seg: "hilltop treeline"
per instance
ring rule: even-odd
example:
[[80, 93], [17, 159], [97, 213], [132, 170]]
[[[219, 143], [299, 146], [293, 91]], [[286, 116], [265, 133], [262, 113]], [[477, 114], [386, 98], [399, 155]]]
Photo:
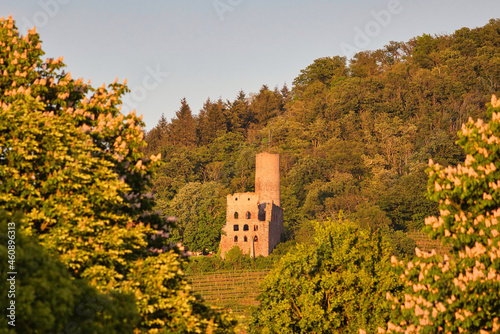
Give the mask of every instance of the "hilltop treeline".
[[299, 73], [292, 86], [272, 89], [265, 85], [256, 94], [240, 92], [234, 101], [208, 100], [196, 116], [184, 98], [171, 122], [162, 117], [156, 126], [146, 134], [147, 154], [161, 153], [165, 163], [153, 178], [158, 206], [167, 214], [177, 216], [179, 228], [173, 237], [195, 250], [216, 250], [225, 216], [225, 197], [228, 193], [254, 191], [254, 155], [264, 149], [281, 155], [282, 206], [285, 211], [285, 239], [306, 237], [309, 229], [300, 227], [305, 221], [336, 216], [341, 212], [365, 227], [384, 231], [401, 252], [407, 243], [402, 232], [422, 228], [425, 217], [435, 213], [438, 205], [426, 199], [427, 176], [424, 172], [430, 158], [443, 165], [456, 164], [464, 159], [462, 151], [455, 145], [457, 131], [469, 117], [484, 117], [484, 105], [499, 88], [500, 72], [500, 20], [494, 19], [484, 26], [476, 29], [463, 28], [449, 35], [423, 35], [404, 42], [393, 42], [381, 49], [361, 52], [349, 60], [339, 56], [319, 58]]

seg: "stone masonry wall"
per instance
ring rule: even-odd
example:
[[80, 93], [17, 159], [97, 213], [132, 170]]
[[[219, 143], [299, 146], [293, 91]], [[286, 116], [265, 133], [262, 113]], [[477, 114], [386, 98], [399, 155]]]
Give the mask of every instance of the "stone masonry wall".
[[283, 211], [280, 206], [279, 154], [261, 153], [256, 155], [256, 168], [255, 193], [237, 193], [227, 196], [226, 224], [223, 228], [220, 245], [222, 258], [233, 246], [238, 246], [243, 252], [252, 256], [268, 256], [280, 241], [283, 230]]
[[259, 194], [261, 203], [273, 203], [278, 206], [280, 206], [280, 178], [279, 169], [280, 159], [278, 154], [272, 154], [264, 152], [256, 155], [256, 163], [255, 186], [255, 193]]
[[225, 253], [236, 245], [241, 249], [243, 253], [249, 254], [252, 256], [257, 256], [262, 255], [266, 257], [269, 253], [268, 239], [269, 227], [267, 221], [259, 221], [259, 196], [254, 193], [236, 193], [227, 197], [227, 203], [226, 224], [223, 228], [224, 233], [221, 237], [221, 244], [222, 256], [225, 257]]

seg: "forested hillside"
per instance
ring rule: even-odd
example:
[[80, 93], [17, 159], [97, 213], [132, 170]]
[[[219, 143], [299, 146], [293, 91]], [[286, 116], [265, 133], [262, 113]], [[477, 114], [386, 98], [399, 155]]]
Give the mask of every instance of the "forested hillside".
[[379, 50], [359, 52], [350, 60], [337, 56], [319, 58], [299, 73], [290, 89], [286, 87], [271, 89], [264, 84], [258, 93], [241, 92], [234, 101], [208, 100], [198, 114], [194, 113], [184, 98], [174, 118], [169, 122], [164, 117], [146, 134], [147, 154], [162, 153], [163, 165], [154, 178], [154, 190], [157, 195], [157, 206], [167, 213], [178, 217], [179, 228], [176, 237], [194, 250], [217, 250], [220, 229], [225, 219], [225, 197], [227, 193], [253, 191], [254, 155], [265, 149], [281, 155], [282, 206], [285, 211], [286, 238], [290, 239], [299, 233], [301, 223], [310, 219], [324, 219], [342, 212], [364, 226], [384, 231], [397, 243], [404, 244], [402, 233], [389, 233], [422, 228], [425, 217], [435, 213], [438, 205], [425, 198], [427, 179], [425, 172], [429, 158], [444, 165], [456, 164], [465, 158], [455, 143], [460, 126], [470, 117], [483, 117], [485, 104], [499, 88], [500, 70], [500, 20], [494, 19], [483, 27], [474, 29], [463, 28], [451, 34], [435, 36], [423, 35], [404, 42], [393, 42]]

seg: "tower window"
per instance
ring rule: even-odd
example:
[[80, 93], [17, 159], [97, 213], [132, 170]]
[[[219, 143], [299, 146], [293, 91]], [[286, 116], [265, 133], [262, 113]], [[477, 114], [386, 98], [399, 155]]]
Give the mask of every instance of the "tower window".
[[243, 231], [248, 231], [249, 229], [249, 227], [246, 223], [243, 227]]
[[254, 225], [254, 231], [258, 231], [258, 225]]
[[234, 236], [234, 242], [238, 242], [238, 236]]
[[239, 225], [233, 225], [233, 231], [239, 231]]
[[254, 236], [254, 240], [253, 238], [254, 242], [256, 242], [258, 241], [258, 237], [256, 236]]
[[235, 212], [234, 215], [234, 219], [238, 219], [238, 212]]
[[248, 241], [247, 236], [244, 236], [244, 242], [247, 242]]
[[250, 219], [251, 217], [251, 213], [250, 212], [246, 212], [245, 216], [247, 218], [245, 219]]

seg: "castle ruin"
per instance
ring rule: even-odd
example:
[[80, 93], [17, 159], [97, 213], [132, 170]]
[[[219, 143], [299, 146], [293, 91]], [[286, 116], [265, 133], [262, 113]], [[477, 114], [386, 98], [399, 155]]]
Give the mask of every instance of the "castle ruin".
[[280, 206], [280, 195], [279, 154], [261, 153], [256, 155], [255, 192], [228, 194], [227, 199], [227, 206], [226, 223], [222, 230], [223, 231], [220, 244], [222, 258], [233, 246], [238, 246], [243, 252], [253, 257], [261, 256], [268, 256], [279, 242], [283, 229], [283, 210]]

